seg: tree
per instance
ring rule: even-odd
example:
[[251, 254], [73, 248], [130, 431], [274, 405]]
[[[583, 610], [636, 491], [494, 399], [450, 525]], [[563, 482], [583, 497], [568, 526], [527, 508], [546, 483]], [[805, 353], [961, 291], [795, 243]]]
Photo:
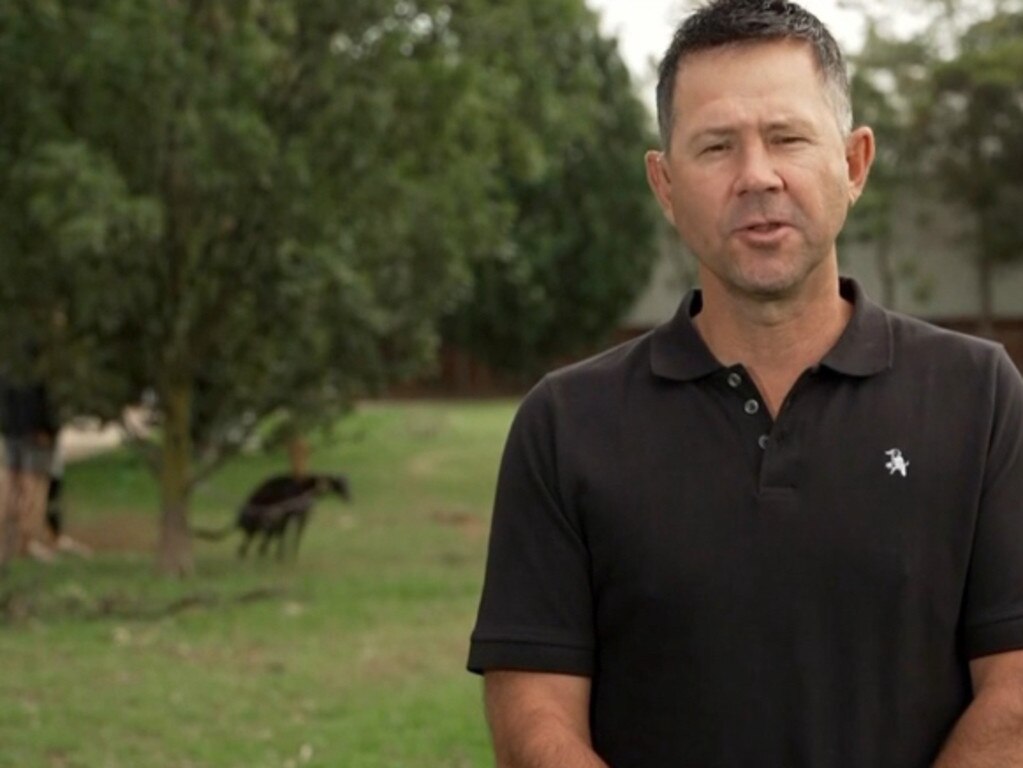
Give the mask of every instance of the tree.
[[999, 12], [990, 18], [973, 24], [961, 38], [957, 55], [935, 68], [932, 81], [933, 91], [927, 114], [929, 163], [945, 196], [970, 214], [975, 225], [974, 252], [978, 270], [981, 304], [981, 332], [991, 336], [994, 323], [993, 290], [998, 265], [1023, 258], [1023, 175], [1023, 13]]
[[358, 392], [421, 368], [436, 347], [435, 321], [468, 282], [467, 254], [496, 242], [505, 209], [480, 203], [495, 197], [488, 172], [497, 145], [470, 68], [462, 64], [448, 6], [435, 2], [291, 0], [136, 0], [22, 0], [0, 6], [0, 158], [7, 172], [0, 182], [0, 300], [14, 311], [0, 319], [0, 349], [15, 368], [26, 345], [40, 351], [34, 374], [45, 378], [66, 410], [115, 418], [147, 389], [155, 393], [156, 440], [139, 442], [160, 482], [161, 514], [158, 566], [182, 575], [193, 569], [186, 511], [193, 487], [271, 418], [294, 429], [343, 410]]
[[872, 128], [876, 136], [877, 153], [866, 188], [851, 216], [843, 237], [872, 244], [881, 285], [881, 301], [885, 306], [896, 308], [898, 304], [898, 287], [901, 278], [911, 277], [916, 271], [916, 261], [908, 254], [897, 255], [895, 251], [895, 234], [898, 218], [905, 210], [905, 201], [918, 192], [921, 177], [919, 145], [921, 109], [924, 101], [933, 57], [929, 40], [923, 35], [905, 40], [892, 37], [878, 20], [868, 17], [864, 44], [860, 52], [852, 57], [851, 93], [857, 121]]
[[559, 357], [588, 350], [616, 326], [648, 276], [655, 253], [656, 212], [647, 187], [642, 160], [644, 150], [655, 145], [649, 114], [634, 92], [628, 72], [618, 55], [616, 42], [601, 35], [595, 15], [579, 0], [519, 0], [515, 3], [496, 4], [482, 0], [465, 0], [451, 26], [461, 39], [465, 55], [481, 63], [487, 73], [486, 84], [498, 113], [500, 154], [493, 175], [510, 202], [512, 218], [501, 242], [474, 260], [472, 290], [447, 318], [443, 330], [448, 341], [501, 371], [533, 375]]

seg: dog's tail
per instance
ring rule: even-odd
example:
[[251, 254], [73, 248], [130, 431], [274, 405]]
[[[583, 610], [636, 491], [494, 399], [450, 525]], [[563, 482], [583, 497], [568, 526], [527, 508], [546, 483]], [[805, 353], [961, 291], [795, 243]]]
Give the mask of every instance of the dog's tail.
[[214, 541], [222, 540], [235, 530], [236, 526], [234, 520], [222, 528], [214, 529], [203, 528], [201, 527], [189, 526], [189, 530], [192, 536], [203, 540]]

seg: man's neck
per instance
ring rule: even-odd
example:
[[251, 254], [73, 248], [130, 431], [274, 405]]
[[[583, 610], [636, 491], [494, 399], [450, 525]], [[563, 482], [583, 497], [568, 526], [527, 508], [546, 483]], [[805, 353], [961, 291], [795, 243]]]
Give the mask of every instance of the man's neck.
[[703, 288], [703, 309], [694, 319], [695, 325], [712, 353], [725, 365], [743, 364], [758, 386], [772, 415], [776, 415], [789, 391], [802, 373], [819, 362], [838, 340], [852, 316], [853, 306], [839, 295], [837, 276], [828, 288], [813, 293], [772, 301], [737, 300], [734, 296], [723, 295], [710, 286]]

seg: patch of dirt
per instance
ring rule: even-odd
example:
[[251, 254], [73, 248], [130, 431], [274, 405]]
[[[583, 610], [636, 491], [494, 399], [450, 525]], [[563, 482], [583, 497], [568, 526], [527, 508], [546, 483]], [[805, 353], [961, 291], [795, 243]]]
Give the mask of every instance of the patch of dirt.
[[114, 516], [92, 521], [80, 521], [70, 520], [67, 525], [67, 533], [74, 539], [86, 545], [95, 552], [123, 553], [151, 552], [155, 550], [159, 520], [154, 516], [140, 513], [129, 515]]
[[408, 460], [406, 467], [406, 471], [411, 477], [419, 479], [429, 477], [437, 473], [438, 469], [442, 463], [443, 457], [439, 456], [435, 453], [428, 452], [418, 454]]
[[485, 537], [487, 533], [487, 525], [485, 521], [480, 515], [467, 510], [455, 509], [435, 510], [430, 515], [432, 521], [440, 525], [453, 528], [460, 531], [468, 538], [475, 540]]

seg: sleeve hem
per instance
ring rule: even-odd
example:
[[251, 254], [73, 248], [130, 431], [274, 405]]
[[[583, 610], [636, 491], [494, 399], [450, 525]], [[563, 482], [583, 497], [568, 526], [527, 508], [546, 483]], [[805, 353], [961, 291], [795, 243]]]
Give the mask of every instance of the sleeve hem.
[[532, 642], [473, 640], [471, 644], [467, 667], [469, 671], [478, 674], [494, 669], [504, 669], [558, 673], [585, 676], [593, 676], [594, 655], [592, 650], [573, 646], [542, 644]]
[[965, 633], [965, 649], [967, 657], [971, 659], [1003, 652], [1023, 649], [1023, 616], [968, 628]]

